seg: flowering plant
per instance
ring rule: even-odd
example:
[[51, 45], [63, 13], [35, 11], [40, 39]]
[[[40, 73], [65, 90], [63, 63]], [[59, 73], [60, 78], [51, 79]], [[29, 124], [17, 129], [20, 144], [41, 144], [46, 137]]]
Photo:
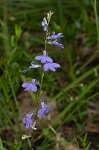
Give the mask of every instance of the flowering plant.
[[[40, 55], [35, 57], [35, 60], [39, 61], [39, 64], [37, 64], [31, 63], [31, 66], [27, 69], [23, 71], [25, 73], [31, 69], [37, 68], [41, 67], [43, 70], [42, 77], [41, 75], [41, 80], [40, 82], [35, 79], [31, 79], [33, 80], [30, 82], [26, 82], [22, 84], [22, 86], [25, 90], [26, 91], [31, 91], [36, 93], [38, 89], [37, 86], [41, 86], [40, 87], [38, 94], [39, 93], [37, 96], [38, 108], [36, 108], [36, 113], [32, 113], [35, 111], [31, 111], [30, 113], [26, 114], [27, 115], [23, 118], [23, 122], [26, 126], [26, 130], [28, 128], [31, 128], [35, 130], [36, 120], [35, 121], [32, 119], [33, 115], [35, 115], [37, 116], [33, 118], [35, 118], [42, 117], [40, 118], [45, 118], [47, 113], [48, 113], [50, 109], [41, 98], [42, 92], [41, 93], [42, 89], [42, 84], [45, 70], [46, 71], [50, 71], [48, 70], [55, 72], [57, 68], [61, 67], [60, 66], [59, 64], [54, 62], [52, 58], [49, 56], [48, 55], [47, 49], [46, 48], [47, 48], [47, 44], [53, 44], [60, 47], [60, 48], [64, 48], [64, 46], [60, 43], [58, 43], [58, 40], [63, 37], [63, 34], [61, 33], [55, 34], [55, 32], [52, 32], [51, 36], [50, 33], [48, 29], [49, 29], [49, 24], [51, 17], [53, 13], [54, 12], [49, 11], [47, 14], [47, 16], [43, 18], [42, 22], [43, 30], [44, 30], [46, 34], [45, 33], [45, 49], [43, 50], [43, 54]], [[40, 109], [40, 105], [41, 103], [41, 107]]]

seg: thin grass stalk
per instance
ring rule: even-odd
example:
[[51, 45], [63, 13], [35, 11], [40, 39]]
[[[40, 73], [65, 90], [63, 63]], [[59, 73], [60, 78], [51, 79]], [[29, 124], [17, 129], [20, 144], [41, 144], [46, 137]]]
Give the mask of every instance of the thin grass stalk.
[[[0, 104], [0, 111], [4, 112], [4, 115], [6, 119], [9, 123], [9, 124], [13, 130], [14, 132], [15, 130], [12, 123], [10, 119], [7, 115], [7, 112], [5, 111], [7, 111], [4, 106], [1, 106]], [[2, 126], [5, 127], [5, 126], [6, 125]]]
[[[61, 113], [52, 124], [55, 125], [56, 125], [59, 120], [66, 114], [66, 112], [70, 111], [72, 108], [73, 106], [74, 108], [74, 105], [78, 104], [76, 103], [80, 104], [78, 102], [83, 99], [82, 98], [86, 93], [87, 95], [88, 91], [90, 91], [99, 81], [99, 79], [95, 80], [97, 81], [92, 81], [84, 92], [82, 92], [82, 95], [81, 93], [79, 99], [76, 100], [70, 103], [66, 108], [67, 109], [64, 109]], [[77, 106], [78, 108], [78, 105]], [[67, 118], [66, 119], [67, 121]]]
[[91, 75], [95, 72], [95, 68], [97, 70], [99, 70], [99, 65], [97, 65], [97, 66], [84, 73], [82, 76], [80, 76], [72, 82], [67, 86], [65, 87], [67, 88], [65, 88], [55, 96], [51, 99], [51, 101], [54, 100], [56, 100], [60, 98], [61, 96], [72, 88], [76, 86], [74, 85], [76, 85], [82, 81], [84, 79]]
[[98, 53], [99, 51], [99, 19], [97, 11], [97, 0], [93, 0], [93, 5], [95, 16], [96, 25], [97, 35], [98, 48]]
[[[0, 80], [0, 84], [2, 89], [3, 89], [5, 97], [6, 97], [6, 102], [5, 100], [4, 104], [9, 106], [9, 107], [12, 111], [14, 117], [16, 117], [16, 115], [11, 101], [9, 98], [8, 94], [7, 93], [4, 85], [1, 79]], [[2, 111], [5, 112], [5, 116], [8, 118], [6, 114], [6, 111], [8, 110], [4, 109], [6, 107], [2, 107], [0, 104], [0, 110], [4, 110]], [[11, 121], [9, 120], [11, 119], [8, 119], [9, 123], [10, 124], [12, 129], [15, 131], [15, 130]]]
[[7, 10], [7, 1], [5, 0], [3, 2], [3, 20], [4, 24], [2, 28], [3, 32], [4, 36], [5, 34], [6, 40], [4, 37], [3, 40], [4, 49], [7, 57], [8, 56], [10, 55], [9, 47], [8, 38], [8, 31], [7, 18], [8, 11]]
[[16, 121], [17, 121], [18, 129], [20, 130], [19, 117], [18, 118], [19, 114], [19, 108], [17, 100], [13, 87], [12, 81], [9, 73], [7, 74], [8, 76], [9, 82], [12, 92], [16, 106], [17, 110]]
[[[73, 104], [73, 102], [67, 106], [68, 109], [66, 109], [64, 110], [62, 116], [61, 114], [61, 118], [65, 113], [69, 111], [69, 109], [70, 108], [71, 110], [73, 106], [74, 107], [75, 104], [75, 109], [71, 112], [69, 116], [65, 117], [67, 118], [65, 119], [64, 120], [60, 126], [57, 128], [60, 129], [63, 125], [67, 120], [67, 122], [71, 120], [68, 119], [70, 119], [70, 115], [71, 117], [73, 113], [74, 114], [82, 105], [83, 107], [83, 104], [87, 102], [91, 99], [98, 95], [99, 95], [99, 92], [96, 93], [88, 98], [83, 100], [82, 99], [82, 98], [75, 100]], [[80, 101], [80, 105], [79, 103]], [[78, 102], [78, 106], [77, 104]]]
[[[64, 44], [66, 51], [67, 58], [70, 66], [69, 69], [70, 69], [69, 72], [70, 77], [73, 81], [75, 78], [73, 66], [72, 59], [69, 49], [67, 47], [66, 39], [64, 35]], [[59, 17], [61, 28], [64, 24], [64, 20], [63, 13], [63, 7], [62, 9], [63, 5], [62, 7], [62, 1], [61, 0], [57, 0], [59, 1], [57, 2], [58, 6]]]

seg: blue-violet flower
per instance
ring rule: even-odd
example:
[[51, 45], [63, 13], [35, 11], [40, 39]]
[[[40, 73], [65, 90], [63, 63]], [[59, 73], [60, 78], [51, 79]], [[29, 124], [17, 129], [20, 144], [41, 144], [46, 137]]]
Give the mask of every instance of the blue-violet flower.
[[55, 35], [55, 32], [52, 32], [52, 35], [47, 37], [48, 40], [53, 40], [58, 39], [62, 37], [63, 37], [62, 33], [59, 33]]
[[46, 50], [43, 50], [43, 55], [37, 56], [35, 58], [36, 60], [40, 60], [42, 62], [40, 63], [53, 62], [52, 57], [51, 59], [48, 55], [47, 57]]
[[64, 49], [64, 48], [63, 44], [57, 42], [57, 40], [53, 41], [50, 41], [48, 42], [49, 44], [59, 46], [59, 47]]
[[27, 69], [23, 71], [25, 73], [30, 70], [30, 69], [35, 68], [41, 67], [41, 65], [36, 64], [32, 64], [34, 63], [32, 62], [30, 67]]
[[37, 115], [37, 117], [42, 116], [44, 119], [45, 117], [45, 116], [49, 111], [49, 107], [48, 106], [44, 104], [44, 101], [42, 102], [41, 103], [42, 108], [38, 110]]
[[42, 24], [44, 31], [47, 31], [48, 27], [46, 17], [44, 17], [42, 21]]
[[48, 63], [45, 63], [43, 67], [44, 71], [46, 71], [50, 70], [54, 72], [57, 70], [55, 69], [60, 67], [61, 66], [57, 63], [50, 62], [52, 63], [46, 62]]
[[22, 120], [25, 125], [26, 125], [26, 129], [29, 128], [31, 128], [33, 124], [33, 120], [31, 118], [33, 114], [34, 113], [30, 113], [26, 114], [25, 118], [22, 119], [24, 120]]
[[36, 79], [32, 79], [32, 82], [26, 82], [22, 84], [22, 87], [25, 88], [25, 91], [29, 91], [36, 92], [37, 90], [37, 86], [39, 83]]

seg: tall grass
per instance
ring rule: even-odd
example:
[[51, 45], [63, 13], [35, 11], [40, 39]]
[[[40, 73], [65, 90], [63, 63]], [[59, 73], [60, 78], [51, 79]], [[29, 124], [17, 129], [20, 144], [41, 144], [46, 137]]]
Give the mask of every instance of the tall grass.
[[[67, 150], [70, 144], [70, 142], [75, 143], [78, 149], [82, 148], [87, 150], [90, 149], [91, 145], [89, 140], [86, 133], [86, 122], [88, 118], [88, 112], [87, 112], [89, 103], [93, 101], [93, 98], [97, 100], [99, 79], [99, 73], [98, 75], [99, 67], [98, 63], [99, 37], [99, 24], [98, 9], [99, 3], [95, 0], [92, 1], [88, 0], [84, 1], [72, 0], [71, 1], [65, 0], [56, 0], [52, 1], [48, 0], [37, 0], [29, 1], [25, 0], [17, 1], [11, 1], [1, 0], [0, 3], [0, 70], [0, 112], [1, 116], [0, 123], [0, 149], [4, 150], [7, 149], [15, 150], [28, 149], [47, 150], [57, 149], [57, 145], [62, 148]], [[49, 119], [49, 124], [44, 125], [44, 123], [42, 123], [40, 130], [33, 134], [32, 138], [22, 141], [21, 138], [25, 131], [21, 123], [22, 117], [19, 112], [20, 107], [21, 103], [18, 99], [19, 93], [23, 92], [21, 89], [21, 82], [26, 80], [21, 71], [27, 66], [29, 66], [31, 61], [35, 55], [43, 46], [43, 37], [41, 23], [42, 17], [50, 10], [54, 11], [54, 14], [51, 25], [52, 31], [60, 32], [64, 32], [64, 37], [63, 41], [65, 46], [65, 50], [55, 50], [54, 52], [55, 47], [50, 47], [49, 50], [50, 55], [55, 57], [56, 61], [58, 59], [61, 65], [60, 71], [59, 71], [54, 75], [48, 73], [46, 76], [44, 85], [44, 90], [46, 89], [47, 96], [50, 98], [49, 103], [55, 101], [57, 106], [57, 116], [53, 115], [53, 118]], [[68, 125], [72, 128], [75, 127], [75, 130], [81, 132], [82, 137], [79, 141], [79, 134], [75, 135], [71, 135], [67, 137], [63, 131], [67, 129]], [[30, 92], [30, 98], [35, 100], [35, 96]], [[33, 72], [35, 76], [39, 76], [39, 71]], [[29, 76], [32, 78], [32, 74], [30, 72]], [[49, 113], [49, 118], [51, 117]], [[50, 83], [53, 82], [53, 85]], [[84, 146], [84, 142], [86, 143]]]

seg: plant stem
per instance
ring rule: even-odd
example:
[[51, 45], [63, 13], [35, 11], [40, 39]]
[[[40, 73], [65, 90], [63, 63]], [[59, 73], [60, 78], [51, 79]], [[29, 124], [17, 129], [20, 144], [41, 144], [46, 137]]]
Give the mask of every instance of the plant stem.
[[47, 29], [45, 36], [45, 51], [47, 48], [47, 41], [48, 31]]
[[44, 72], [43, 72], [41, 77], [40, 88], [38, 98], [38, 103], [40, 103], [40, 99], [42, 92], [42, 87], [44, 75]]

